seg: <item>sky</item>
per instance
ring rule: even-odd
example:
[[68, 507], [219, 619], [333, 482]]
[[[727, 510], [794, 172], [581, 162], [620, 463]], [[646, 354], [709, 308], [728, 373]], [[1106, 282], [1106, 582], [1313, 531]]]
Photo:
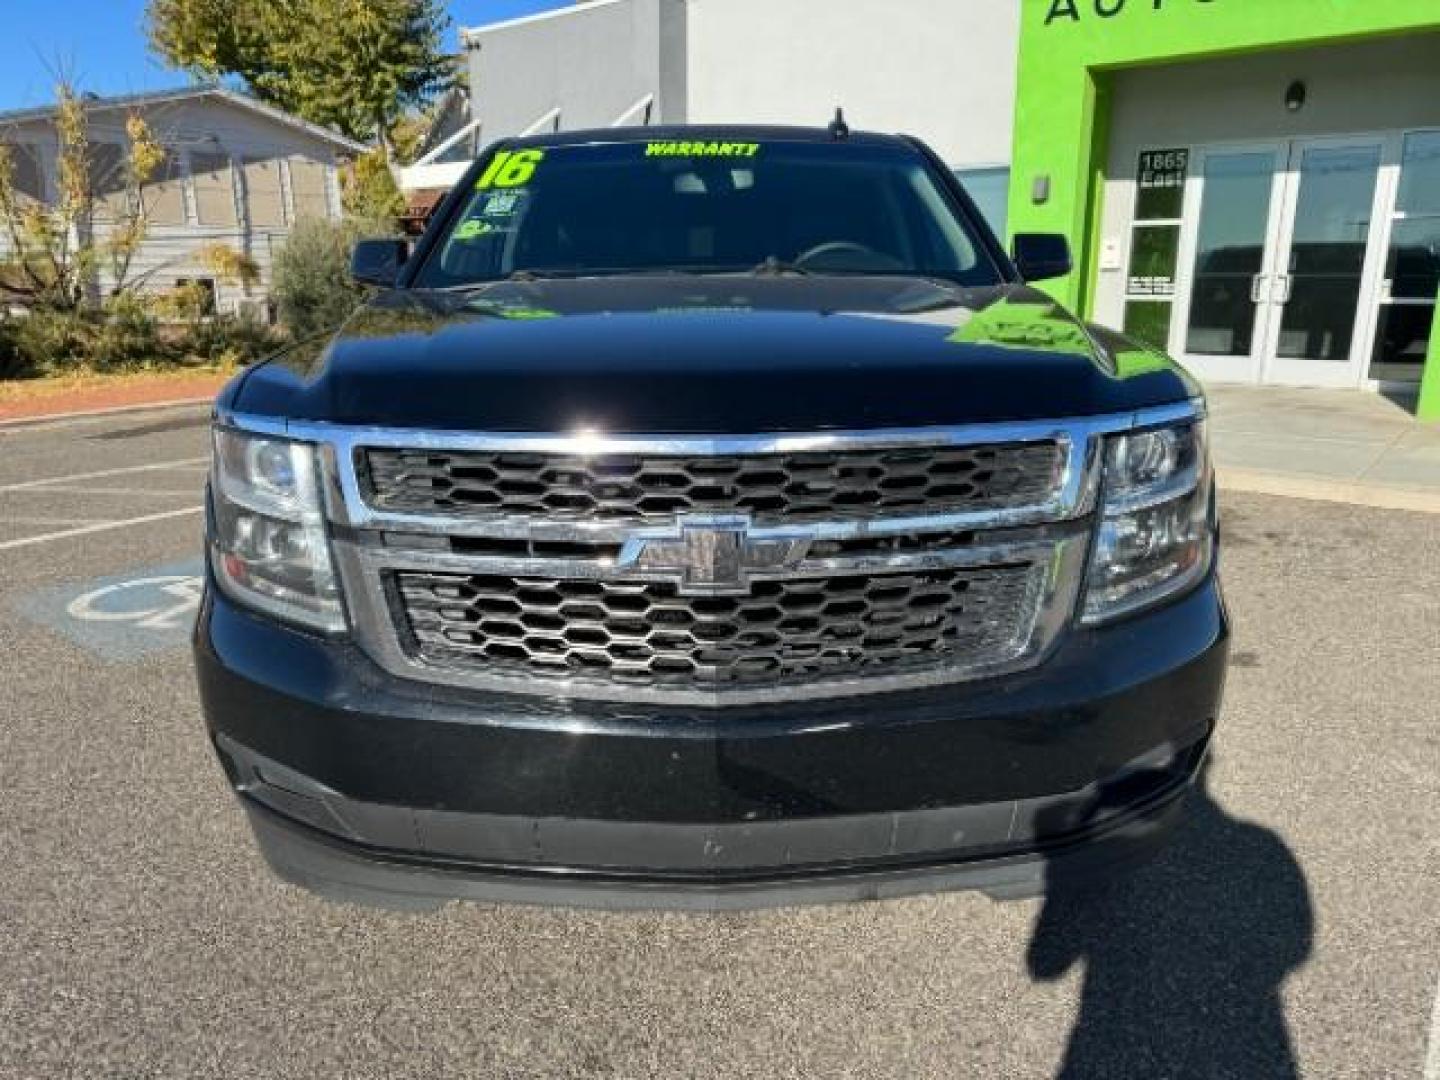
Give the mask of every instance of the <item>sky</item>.
[[[186, 83], [185, 75], [165, 68], [147, 51], [143, 23], [145, 0], [0, 0], [6, 30], [0, 37], [0, 111], [50, 102], [56, 70], [70, 75], [81, 88], [106, 95], [167, 88]], [[564, 5], [569, 0], [447, 0], [453, 24], [448, 47], [457, 49], [454, 26], [475, 26], [530, 14]]]

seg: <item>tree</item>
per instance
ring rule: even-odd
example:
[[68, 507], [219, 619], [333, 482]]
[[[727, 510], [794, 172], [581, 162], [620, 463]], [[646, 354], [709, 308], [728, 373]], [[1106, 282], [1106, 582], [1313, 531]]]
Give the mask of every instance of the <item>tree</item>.
[[364, 289], [352, 281], [348, 273], [350, 254], [356, 240], [366, 236], [384, 235], [393, 232], [393, 222], [365, 222], [353, 218], [339, 223], [317, 217], [298, 220], [274, 259], [272, 292], [278, 304], [281, 321], [294, 338], [302, 340], [333, 329], [345, 320], [364, 297]]
[[131, 264], [148, 231], [148, 213], [142, 190], [165, 161], [166, 153], [138, 113], [126, 119], [128, 146], [116, 161], [105, 161], [92, 148], [84, 101], [68, 83], [58, 86], [56, 117], [56, 198], [48, 202], [23, 192], [17, 184], [16, 151], [0, 142], [0, 226], [8, 243], [7, 261], [0, 276], [0, 290], [45, 308], [70, 309], [82, 306], [96, 291], [98, 273], [107, 268], [113, 292], [125, 290]]
[[207, 79], [238, 75], [257, 98], [357, 139], [377, 139], [390, 153], [390, 130], [408, 109], [423, 105], [455, 77], [455, 62], [442, 51], [442, 37], [450, 21], [440, 0], [148, 0], [147, 17], [151, 47], [171, 65]]
[[369, 221], [397, 221], [406, 209], [405, 199], [395, 180], [384, 148], [376, 148], [361, 154], [341, 172], [342, 206], [347, 216]]

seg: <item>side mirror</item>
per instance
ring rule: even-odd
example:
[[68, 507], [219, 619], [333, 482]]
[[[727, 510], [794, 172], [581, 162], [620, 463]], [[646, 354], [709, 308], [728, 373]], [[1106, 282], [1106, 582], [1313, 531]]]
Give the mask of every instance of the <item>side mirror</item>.
[[1013, 242], [1013, 259], [1022, 279], [1027, 283], [1064, 277], [1071, 273], [1073, 266], [1067, 238], [1061, 234], [1035, 233], [1015, 234]]
[[356, 283], [385, 287], [393, 286], [398, 279], [399, 271], [409, 256], [409, 242], [402, 239], [365, 239], [357, 242], [353, 249], [350, 264], [350, 276]]

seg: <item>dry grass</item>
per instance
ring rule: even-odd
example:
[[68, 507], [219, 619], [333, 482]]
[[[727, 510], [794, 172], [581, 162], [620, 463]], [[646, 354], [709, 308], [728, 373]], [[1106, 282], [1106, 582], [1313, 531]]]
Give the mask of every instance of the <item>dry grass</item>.
[[180, 370], [163, 370], [110, 373], [78, 372], [42, 377], [0, 381], [0, 407], [39, 403], [81, 395], [88, 396], [113, 392], [128, 396], [149, 391], [160, 392], [212, 385], [234, 374], [238, 367], [231, 365], [201, 365]]

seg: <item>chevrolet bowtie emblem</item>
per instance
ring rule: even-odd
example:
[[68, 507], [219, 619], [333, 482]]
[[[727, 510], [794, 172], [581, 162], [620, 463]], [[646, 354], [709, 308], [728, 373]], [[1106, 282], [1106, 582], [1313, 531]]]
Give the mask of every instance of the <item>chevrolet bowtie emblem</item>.
[[683, 594], [747, 594], [752, 577], [790, 568], [805, 559], [812, 537], [803, 531], [779, 529], [754, 530], [746, 517], [681, 517], [674, 529], [637, 532], [626, 541], [618, 559], [618, 566], [641, 577], [675, 581]]

